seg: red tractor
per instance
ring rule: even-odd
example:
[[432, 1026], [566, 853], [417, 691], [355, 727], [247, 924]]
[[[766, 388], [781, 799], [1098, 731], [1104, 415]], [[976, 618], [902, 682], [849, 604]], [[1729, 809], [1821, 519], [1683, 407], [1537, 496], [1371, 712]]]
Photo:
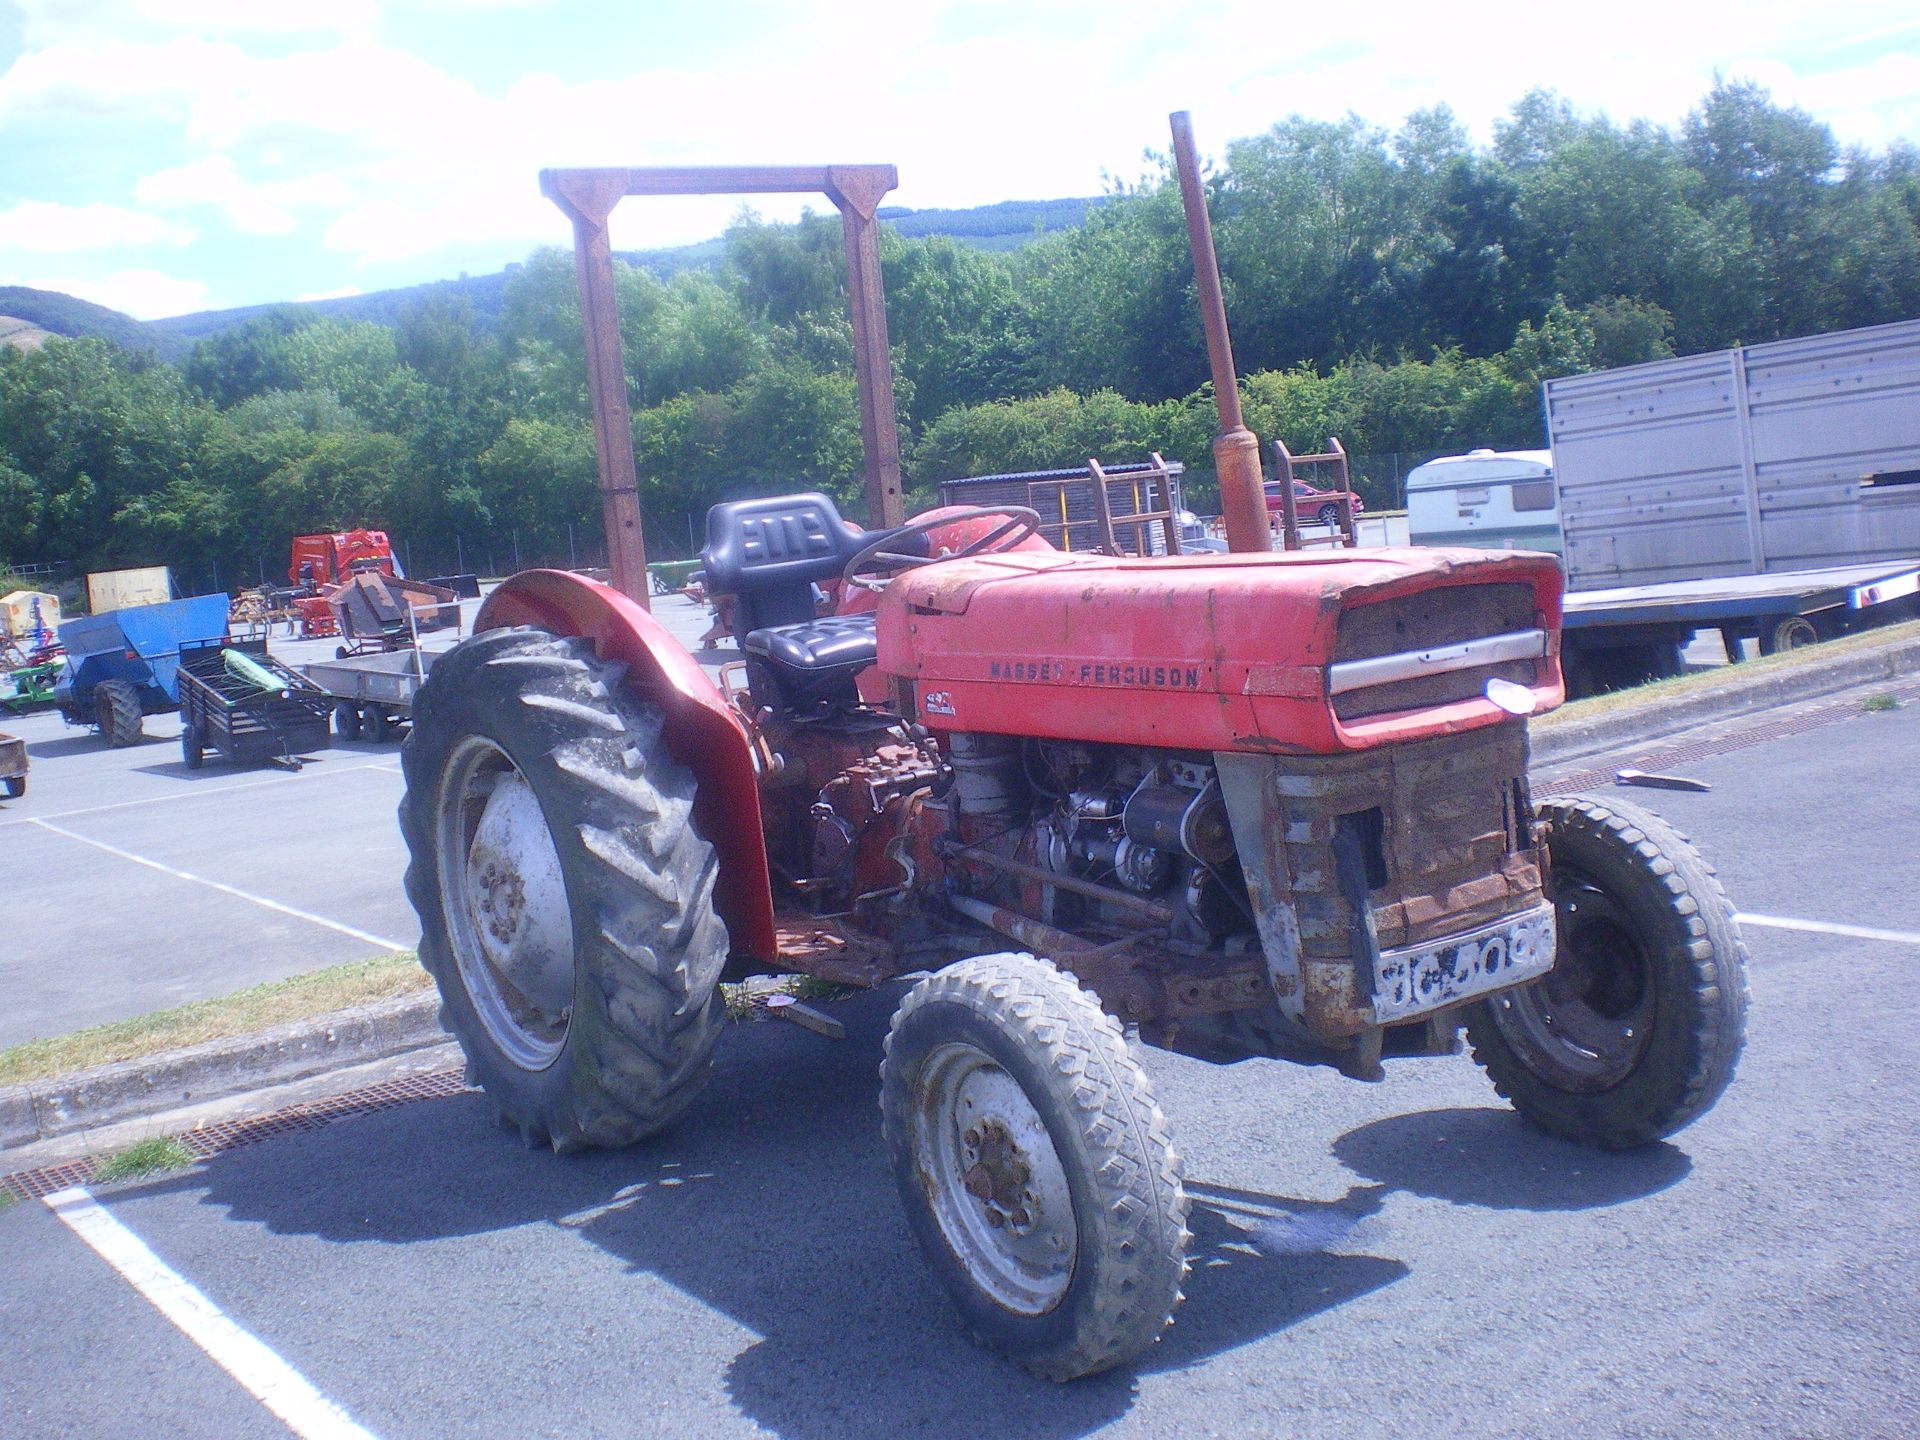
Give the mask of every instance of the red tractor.
[[[796, 495], [715, 506], [703, 561], [711, 587], [734, 598], [745, 681], [723, 693], [650, 615], [610, 588], [560, 571], [517, 575], [489, 597], [471, 639], [440, 659], [417, 698], [405, 757], [409, 892], [423, 923], [422, 953], [477, 1078], [512, 1127], [559, 1150], [630, 1143], [667, 1125], [695, 1098], [724, 1025], [719, 980], [784, 969], [863, 986], [926, 970], [896, 1011], [882, 1071], [883, 1122], [901, 1195], [925, 1253], [975, 1331], [1040, 1374], [1065, 1379], [1127, 1360], [1155, 1341], [1179, 1300], [1188, 1236], [1180, 1165], [1138, 1047], [1308, 1060], [1371, 1079], [1384, 1057], [1453, 1053], [1462, 1028], [1494, 1082], [1527, 1118], [1566, 1138], [1606, 1148], [1644, 1144], [1686, 1125], [1722, 1092], [1742, 1042], [1744, 957], [1728, 901], [1691, 846], [1658, 819], [1613, 801], [1529, 802], [1525, 711], [1558, 703], [1559, 570], [1546, 555], [1406, 550], [1136, 559], [1061, 553], [1031, 533], [1032, 512], [936, 511], [897, 530], [851, 533], [822, 495]], [[843, 583], [837, 614], [816, 616], [813, 590]]]
[[[440, 657], [418, 694], [404, 754], [408, 889], [450, 1026], [505, 1124], [558, 1150], [623, 1145], [660, 1131], [695, 1101], [724, 1028], [722, 979], [794, 971], [857, 987], [905, 981], [880, 1072], [883, 1127], [902, 1204], [929, 1263], [975, 1334], [1039, 1375], [1065, 1380], [1129, 1361], [1154, 1344], [1180, 1301], [1189, 1237], [1182, 1166], [1141, 1056], [1156, 1045], [1223, 1062], [1271, 1056], [1378, 1079], [1385, 1058], [1456, 1053], [1461, 1037], [1521, 1115], [1554, 1134], [1599, 1148], [1646, 1145], [1701, 1116], [1728, 1084], [1744, 1037], [1745, 956], [1731, 906], [1690, 843], [1652, 815], [1611, 800], [1531, 801], [1526, 715], [1560, 703], [1561, 573], [1551, 555], [1409, 548], [1143, 557], [1057, 552], [1022, 508], [947, 508], [865, 533], [848, 527], [827, 497], [809, 493], [726, 502], [710, 511], [702, 562], [710, 594], [728, 598], [743, 661], [714, 679], [643, 609], [637, 565], [623, 590], [555, 570], [517, 574], [487, 598], [470, 639]], [[603, 210], [636, 179], [682, 194], [687, 172], [554, 172]], [[1222, 490], [1238, 532], [1268, 541], [1251, 436], [1248, 478]], [[575, 219], [584, 268], [605, 235]], [[602, 473], [610, 518], [633, 495]]]

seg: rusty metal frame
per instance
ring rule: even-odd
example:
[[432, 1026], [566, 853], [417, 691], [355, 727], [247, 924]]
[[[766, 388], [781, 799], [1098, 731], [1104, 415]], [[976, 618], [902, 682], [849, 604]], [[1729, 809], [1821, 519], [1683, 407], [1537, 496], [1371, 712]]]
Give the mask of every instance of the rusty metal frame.
[[1209, 358], [1219, 428], [1212, 445], [1229, 550], [1235, 552], [1271, 551], [1271, 531], [1263, 493], [1258, 439], [1244, 424], [1219, 272], [1190, 118], [1184, 110], [1170, 116], [1176, 170], [1195, 271], [1201, 314]]
[[831, 165], [823, 166], [599, 168], [545, 169], [539, 175], [542, 190], [572, 221], [603, 519], [613, 586], [649, 609], [645, 548], [637, 496], [637, 474], [618, 321], [608, 220], [620, 200], [628, 196], [823, 192], [841, 212], [870, 525], [885, 527], [903, 523], [900, 453], [875, 217], [880, 198], [897, 186], [897, 169], [890, 165]]

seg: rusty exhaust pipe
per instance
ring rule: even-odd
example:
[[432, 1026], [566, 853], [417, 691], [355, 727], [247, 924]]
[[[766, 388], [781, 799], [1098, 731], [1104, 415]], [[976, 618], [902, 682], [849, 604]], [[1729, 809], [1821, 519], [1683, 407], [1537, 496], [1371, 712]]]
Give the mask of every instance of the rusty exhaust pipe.
[[1229, 551], [1270, 552], [1271, 533], [1264, 499], [1258, 441], [1243, 421], [1218, 269], [1188, 111], [1171, 114], [1174, 154], [1197, 283], [1220, 428], [1212, 443]]

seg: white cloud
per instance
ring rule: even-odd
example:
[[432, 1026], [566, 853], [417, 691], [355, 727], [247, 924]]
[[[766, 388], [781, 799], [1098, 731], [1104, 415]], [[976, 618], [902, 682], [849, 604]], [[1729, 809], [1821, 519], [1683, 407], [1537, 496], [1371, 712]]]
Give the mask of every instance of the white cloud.
[[149, 320], [206, 309], [211, 287], [201, 280], [169, 275], [153, 270], [129, 269], [96, 278], [50, 277], [23, 279], [17, 283], [33, 288], [64, 293], [123, 312], [138, 319]]
[[192, 243], [195, 232], [163, 218], [133, 210], [102, 204], [74, 206], [38, 201], [24, 201], [0, 213], [0, 255], [10, 251], [41, 254], [53, 254], [162, 246], [177, 247]]
[[[161, 157], [133, 190], [141, 206], [250, 237], [314, 238], [345, 263], [285, 282], [283, 292], [334, 281], [346, 267], [489, 266], [570, 237], [558, 211], [536, 191], [541, 166], [894, 161], [903, 181], [889, 203], [947, 206], [1098, 192], [1104, 175], [1137, 178], [1144, 151], [1168, 149], [1167, 111], [1191, 107], [1202, 148], [1212, 155], [1296, 112], [1330, 119], [1352, 111], [1390, 128], [1415, 109], [1447, 103], [1480, 140], [1529, 87], [1555, 88], [1583, 110], [1674, 125], [1703, 96], [1715, 73], [1756, 78], [1833, 126], [1842, 141], [1878, 146], [1920, 134], [1920, 52], [1909, 0], [1711, 0], [1615, 0], [1600, 20], [1583, 11], [1383, 0], [1367, 11], [1240, 0], [1174, 13], [1146, 0], [925, 0], [921, 3], [713, 0], [702, 24], [660, 25], [660, 44], [632, 47], [634, 69], [588, 82], [535, 73], [492, 89], [460, 74], [459, 18], [475, 12], [475, 0], [16, 0], [27, 22], [24, 53], [0, 78], [0, 148], [32, 126], [58, 136], [79, 117], [101, 118]], [[718, 233], [739, 200], [630, 202], [614, 222], [622, 249], [672, 244]], [[398, 49], [393, 35], [440, 25], [449, 36], [431, 55]], [[824, 200], [751, 197], [756, 210], [781, 219]], [[487, 12], [538, 8], [544, 0], [478, 0]], [[181, 244], [177, 227], [133, 243]], [[527, 27], [578, 20], [578, 16], [528, 15]], [[394, 24], [395, 17], [430, 17], [432, 26]]]
[[300, 227], [299, 210], [336, 210], [351, 199], [350, 186], [338, 175], [322, 174], [291, 180], [260, 182], [243, 179], [231, 157], [221, 154], [145, 176], [136, 183], [135, 195], [143, 203], [163, 209], [185, 209], [198, 206], [214, 207], [228, 227], [249, 235], [283, 235], [295, 232]]

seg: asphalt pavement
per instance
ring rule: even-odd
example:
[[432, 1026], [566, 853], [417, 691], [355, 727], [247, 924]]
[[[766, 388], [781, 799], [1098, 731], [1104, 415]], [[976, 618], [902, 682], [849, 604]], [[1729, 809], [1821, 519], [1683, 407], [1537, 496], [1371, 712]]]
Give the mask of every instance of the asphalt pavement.
[[[7, 896], [0, 941], [0, 1048], [239, 990], [248, 986], [414, 946], [419, 925], [400, 887], [407, 857], [393, 816], [404, 790], [396, 745], [335, 739], [295, 773], [277, 766], [235, 768], [211, 756], [198, 772], [181, 760], [178, 715], [147, 716], [140, 744], [112, 750], [89, 728], [67, 726], [55, 711], [0, 720], [0, 728], [26, 740], [31, 768], [25, 797], [0, 801], [0, 872]], [[705, 610], [678, 596], [655, 599], [655, 615], [690, 646], [707, 626]], [[274, 638], [271, 653], [294, 666], [333, 656], [337, 641]], [[430, 635], [430, 650], [453, 642]]]
[[[1919, 705], [1689, 762], [1708, 794], [1609, 791], [1659, 810], [1695, 836], [1754, 925], [1750, 1040], [1738, 1077], [1717, 1108], [1669, 1142], [1624, 1155], [1587, 1152], [1528, 1131], [1465, 1058], [1393, 1062], [1378, 1086], [1262, 1060], [1221, 1068], [1151, 1051], [1146, 1058], [1186, 1159], [1197, 1240], [1188, 1300], [1168, 1338], [1132, 1370], [1057, 1387], [1029, 1379], [967, 1343], [912, 1247], [885, 1170], [873, 1102], [891, 991], [836, 1005], [850, 1035], [837, 1044], [777, 1023], [734, 1027], [710, 1092], [671, 1133], [629, 1151], [563, 1158], [521, 1148], [475, 1094], [418, 1102], [249, 1146], [164, 1178], [100, 1192], [104, 1212], [320, 1397], [378, 1436], [1263, 1436], [1908, 1437], [1920, 1429], [1919, 1037], [1909, 1001], [1920, 952]], [[41, 1203], [0, 1212], [0, 1417], [22, 1435], [278, 1435], [286, 1429]]]

